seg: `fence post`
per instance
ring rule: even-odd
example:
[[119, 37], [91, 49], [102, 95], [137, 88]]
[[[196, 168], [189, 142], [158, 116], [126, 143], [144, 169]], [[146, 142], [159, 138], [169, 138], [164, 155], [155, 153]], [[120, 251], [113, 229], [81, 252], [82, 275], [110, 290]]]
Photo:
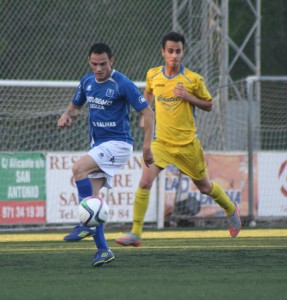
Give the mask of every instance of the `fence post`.
[[247, 88], [248, 110], [248, 123], [247, 136], [248, 158], [248, 222], [250, 222], [254, 220], [253, 198], [253, 187], [254, 189], [253, 182], [253, 145], [253, 111], [253, 85], [256, 78], [255, 76], [251, 76], [246, 78], [247, 84]]

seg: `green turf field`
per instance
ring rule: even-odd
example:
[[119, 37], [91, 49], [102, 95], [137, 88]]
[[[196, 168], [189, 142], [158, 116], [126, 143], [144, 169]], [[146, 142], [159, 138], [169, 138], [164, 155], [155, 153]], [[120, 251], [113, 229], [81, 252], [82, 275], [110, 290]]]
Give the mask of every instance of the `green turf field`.
[[121, 236], [120, 232], [108, 232], [106, 236], [110, 246], [116, 257], [115, 261], [101, 268], [92, 268], [90, 263], [95, 251], [93, 241], [89, 239], [76, 243], [68, 243], [61, 240], [66, 233], [38, 233], [34, 234], [22, 233], [0, 233], [0, 300], [7, 300], [34, 300], [49, 299], [54, 300], [63, 299], [67, 300], [78, 299], [109, 299], [126, 300], [133, 299], [137, 300], [146, 299], [209, 299], [214, 300], [221, 299], [257, 299], [261, 300], [278, 299], [287, 299], [287, 230], [242, 230], [237, 239], [229, 238], [227, 230], [213, 230], [163, 231], [145, 232], [142, 247], [137, 248], [121, 247], [114, 242], [114, 238]]

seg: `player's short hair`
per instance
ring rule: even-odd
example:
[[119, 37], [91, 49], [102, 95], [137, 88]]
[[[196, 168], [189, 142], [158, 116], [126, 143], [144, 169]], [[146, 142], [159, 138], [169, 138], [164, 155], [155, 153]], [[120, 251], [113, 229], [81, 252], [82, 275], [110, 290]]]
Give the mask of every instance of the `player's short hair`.
[[89, 57], [90, 57], [92, 53], [97, 54], [107, 53], [109, 59], [111, 59], [113, 56], [111, 48], [106, 44], [104, 43], [96, 43], [92, 45], [89, 51]]
[[184, 35], [181, 34], [173, 31], [171, 32], [170, 32], [163, 36], [162, 43], [162, 48], [165, 49], [166, 42], [169, 41], [178, 42], [182, 42], [183, 47], [184, 49], [185, 43], [185, 39]]

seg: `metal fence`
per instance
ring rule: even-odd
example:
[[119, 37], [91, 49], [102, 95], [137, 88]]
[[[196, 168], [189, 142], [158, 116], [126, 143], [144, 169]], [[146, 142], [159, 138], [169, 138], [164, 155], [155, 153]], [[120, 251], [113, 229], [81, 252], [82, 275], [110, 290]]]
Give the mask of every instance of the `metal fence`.
[[0, 5], [1, 16], [0, 29], [0, 58], [1, 64], [0, 79], [65, 80], [79, 80], [89, 69], [87, 62], [88, 50], [92, 44], [99, 41], [108, 43], [114, 51], [115, 59], [115, 68], [124, 73], [131, 79], [135, 81], [144, 81], [146, 72], [150, 67], [160, 65], [162, 61], [160, 50], [162, 36], [171, 30], [175, 30], [185, 34], [187, 43], [184, 65], [200, 73], [205, 77], [210, 86], [218, 82], [220, 35], [218, 30], [220, 13], [215, 1], [188, 0], [147, 0], [143, 1], [139, 0], [61, 0], [42, 1], [38, 0], [1, 0]]

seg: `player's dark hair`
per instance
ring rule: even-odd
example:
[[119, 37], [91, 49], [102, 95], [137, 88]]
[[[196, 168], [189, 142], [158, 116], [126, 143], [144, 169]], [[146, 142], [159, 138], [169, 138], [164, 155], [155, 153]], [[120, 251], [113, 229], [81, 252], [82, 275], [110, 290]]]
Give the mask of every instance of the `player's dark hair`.
[[93, 52], [95, 54], [100, 54], [107, 53], [109, 59], [111, 59], [113, 55], [112, 52], [111, 48], [106, 44], [104, 43], [96, 43], [92, 45], [89, 51], [89, 58]]
[[173, 32], [174, 31], [170, 32], [165, 35], [164, 36], [162, 40], [162, 48], [165, 49], [166, 42], [169, 41], [178, 42], [182, 42], [183, 47], [184, 49], [185, 43], [185, 39], [184, 35], [180, 34], [181, 33]]

